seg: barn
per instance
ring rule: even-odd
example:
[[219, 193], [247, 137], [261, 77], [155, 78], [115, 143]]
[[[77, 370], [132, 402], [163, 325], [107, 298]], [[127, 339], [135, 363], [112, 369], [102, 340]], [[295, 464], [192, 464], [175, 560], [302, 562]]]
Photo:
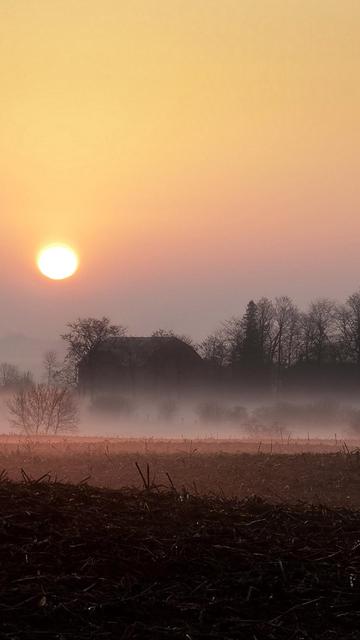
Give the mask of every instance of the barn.
[[167, 391], [180, 392], [196, 388], [202, 379], [204, 362], [193, 347], [177, 337], [115, 337], [103, 341], [95, 348], [80, 362], [78, 374], [79, 378], [79, 387], [83, 392], [120, 391], [126, 393], [149, 392], [153, 393]]

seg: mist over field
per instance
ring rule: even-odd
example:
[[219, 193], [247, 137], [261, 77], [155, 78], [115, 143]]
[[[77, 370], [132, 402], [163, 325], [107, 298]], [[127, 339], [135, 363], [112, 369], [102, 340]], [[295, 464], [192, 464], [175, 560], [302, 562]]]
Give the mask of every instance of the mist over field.
[[80, 432], [86, 435], [108, 436], [181, 438], [181, 437], [204, 438], [210, 437], [221, 438], [286, 438], [291, 437], [312, 438], [346, 437], [355, 437], [360, 434], [360, 404], [357, 398], [337, 399], [329, 397], [273, 399], [269, 397], [237, 398], [217, 398], [213, 396], [194, 397], [189, 400], [150, 399], [140, 398], [134, 399], [122, 398], [123, 409], [117, 410], [110, 405], [107, 409], [98, 406], [88, 399], [82, 401]]
[[[269, 395], [257, 397], [228, 397], [212, 395], [195, 395], [187, 399], [178, 399], [167, 397], [131, 396], [106, 394], [97, 398], [93, 398], [81, 395], [77, 396], [79, 411], [79, 421], [76, 435], [83, 436], [133, 438], [215, 438], [248, 439], [329, 438], [357, 438], [360, 434], [360, 403], [358, 397], [309, 396], [274, 397]], [[9, 411], [7, 405], [12, 394], [2, 393], [0, 397], [0, 433], [21, 435], [22, 431], [11, 424]]]

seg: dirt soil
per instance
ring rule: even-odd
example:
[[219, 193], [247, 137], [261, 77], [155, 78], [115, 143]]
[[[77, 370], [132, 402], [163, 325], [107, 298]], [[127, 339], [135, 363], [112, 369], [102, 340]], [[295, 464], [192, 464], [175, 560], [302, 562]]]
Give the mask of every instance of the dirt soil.
[[96, 489], [84, 483], [78, 486], [29, 479], [24, 475], [24, 482], [15, 484], [4, 479], [0, 482], [0, 638], [15, 640], [119, 639], [250, 640], [354, 639], [359, 637], [360, 601], [360, 514], [357, 510], [335, 509], [318, 506], [270, 504], [254, 497], [243, 501], [190, 495], [187, 491], [131, 490]]

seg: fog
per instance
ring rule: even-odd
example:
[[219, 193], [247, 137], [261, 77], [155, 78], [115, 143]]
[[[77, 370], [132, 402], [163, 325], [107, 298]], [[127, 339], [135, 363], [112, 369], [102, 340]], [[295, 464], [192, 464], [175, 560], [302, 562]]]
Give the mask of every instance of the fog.
[[[277, 393], [255, 394], [193, 393], [185, 397], [175, 395], [104, 393], [92, 396], [74, 391], [74, 397], [79, 413], [79, 421], [75, 434], [81, 436], [133, 438], [208, 438], [255, 439], [316, 438], [360, 438], [360, 397], [356, 394], [281, 394]], [[0, 393], [0, 434], [22, 434], [21, 430], [13, 427], [7, 404], [14, 392], [4, 392]]]
[[94, 398], [80, 397], [80, 413], [79, 434], [110, 437], [207, 438], [211, 437], [220, 438], [334, 438], [357, 437], [360, 433], [360, 404], [357, 397], [336, 399], [327, 395], [313, 397], [295, 396], [274, 397], [268, 396], [251, 397], [237, 396], [229, 397], [201, 394], [186, 398], [139, 396], [105, 395]]
[[[242, 393], [223, 393], [212, 390], [185, 394], [171, 393], [127, 393], [104, 391], [93, 394], [81, 394], [74, 390], [74, 398], [79, 414], [77, 429], [72, 433], [81, 436], [132, 438], [200, 438], [262, 439], [317, 438], [332, 439], [357, 438], [360, 434], [360, 402], [357, 394], [336, 394]], [[0, 434], [22, 434], [21, 430], [13, 426], [7, 404], [15, 392], [3, 391], [0, 395]], [[58, 434], [69, 435], [65, 429]]]

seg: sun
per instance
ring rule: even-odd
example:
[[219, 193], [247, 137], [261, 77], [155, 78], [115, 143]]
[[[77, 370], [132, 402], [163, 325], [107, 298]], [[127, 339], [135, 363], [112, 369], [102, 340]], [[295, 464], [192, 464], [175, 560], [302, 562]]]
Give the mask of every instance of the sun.
[[70, 277], [77, 271], [79, 262], [76, 252], [69, 246], [61, 244], [52, 244], [42, 249], [37, 258], [37, 264], [41, 273], [48, 278], [55, 280], [62, 280]]

